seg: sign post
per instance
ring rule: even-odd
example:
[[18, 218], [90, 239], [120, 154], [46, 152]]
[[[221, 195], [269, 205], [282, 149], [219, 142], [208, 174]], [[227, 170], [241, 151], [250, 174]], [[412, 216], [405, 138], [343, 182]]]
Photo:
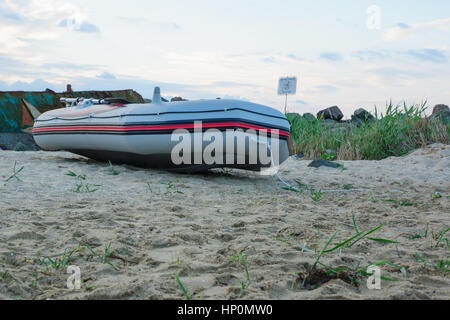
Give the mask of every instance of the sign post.
[[287, 111], [287, 99], [288, 95], [294, 95], [296, 94], [297, 84], [297, 78], [295, 77], [287, 77], [285, 78], [280, 78], [279, 80], [278, 93], [280, 95], [285, 95], [285, 108], [284, 112], [286, 115]]

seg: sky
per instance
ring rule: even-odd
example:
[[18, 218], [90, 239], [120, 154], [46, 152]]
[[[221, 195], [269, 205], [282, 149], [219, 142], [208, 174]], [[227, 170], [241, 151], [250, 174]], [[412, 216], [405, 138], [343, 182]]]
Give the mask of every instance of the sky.
[[67, 83], [72, 84], [74, 90], [133, 89], [151, 99], [154, 86], [160, 86], [164, 97], [181, 96], [190, 100], [221, 97], [246, 100], [284, 110], [284, 97], [277, 94], [278, 78], [295, 75], [298, 79], [297, 95], [288, 96], [288, 112], [308, 113], [313, 113], [330, 106], [338, 105], [348, 118], [356, 108], [383, 111], [387, 102], [417, 104], [427, 101], [430, 107], [440, 103], [450, 105], [450, 0], [397, 0], [393, 1], [315, 0], [254, 1], [250, 0], [166, 0], [162, 1], [144, 0], [113, 1], [109, 0], [0, 0], [0, 90], [46, 90], [63, 91]]

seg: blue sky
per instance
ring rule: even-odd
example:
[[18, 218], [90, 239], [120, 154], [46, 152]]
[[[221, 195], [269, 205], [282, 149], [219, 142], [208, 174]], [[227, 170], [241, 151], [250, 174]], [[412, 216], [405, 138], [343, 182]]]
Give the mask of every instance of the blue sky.
[[352, 1], [348, 0], [284, 1], [202, 1], [198, 0], [170, 1], [43, 0], [0, 0], [0, 90], [43, 90], [47, 88], [62, 92], [66, 83], [71, 83], [75, 90], [133, 89], [150, 98], [154, 86], [159, 85], [167, 97], [179, 95], [189, 99], [224, 97], [244, 99], [282, 109], [285, 98], [277, 96], [277, 81], [280, 76], [296, 76], [300, 79], [297, 95], [289, 97], [289, 112], [316, 112], [325, 107], [338, 104], [348, 117], [353, 110], [360, 107], [384, 109], [386, 101], [417, 103], [427, 100], [430, 105], [441, 103], [450, 104], [450, 0], [420, 1]]

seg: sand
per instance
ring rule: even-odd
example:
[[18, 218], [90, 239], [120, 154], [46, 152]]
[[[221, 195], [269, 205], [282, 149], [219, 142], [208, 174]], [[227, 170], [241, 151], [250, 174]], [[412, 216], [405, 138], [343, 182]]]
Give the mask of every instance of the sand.
[[[440, 261], [448, 261], [448, 244], [449, 232], [439, 239], [439, 232], [448, 228], [450, 221], [450, 146], [436, 144], [399, 158], [391, 158], [380, 161], [339, 161], [345, 169], [307, 167], [310, 162], [292, 158], [281, 167], [280, 176], [293, 185], [297, 179], [311, 188], [325, 191], [319, 201], [313, 201], [307, 191], [301, 194], [283, 189], [283, 185], [278, 179], [240, 171], [215, 171], [208, 174], [185, 175], [125, 166], [113, 166], [118, 173], [114, 176], [108, 165], [65, 152], [22, 152], [0, 151], [0, 299], [185, 299], [175, 278], [176, 273], [194, 299], [241, 299], [241, 281], [246, 280], [244, 267], [230, 258], [242, 251], [248, 258], [248, 270], [252, 281], [242, 298], [247, 299], [450, 299], [450, 276], [435, 266]], [[356, 234], [352, 214], [359, 230], [368, 230], [385, 223], [372, 237], [394, 240], [399, 243], [382, 243], [364, 239], [350, 248], [324, 254], [319, 262], [332, 267], [347, 266], [357, 268], [387, 260], [406, 268], [406, 277], [395, 267], [383, 265], [380, 275], [401, 281], [381, 280], [381, 290], [369, 290], [364, 283], [355, 285], [341, 279], [318, 279], [326, 281], [313, 282], [308, 290], [299, 286], [297, 272], [306, 272], [332, 234], [337, 231], [333, 245]], [[82, 284], [80, 290], [67, 289], [67, 265], [80, 267]], [[279, 240], [296, 241], [317, 253], [306, 252], [294, 244], [290, 245]], [[15, 161], [17, 170], [24, 166], [22, 171], [4, 186], [4, 182], [12, 174]], [[75, 249], [70, 259], [63, 264], [61, 255]], [[67, 175], [69, 170], [85, 176], [85, 180]], [[47, 256], [56, 263], [53, 268]], [[427, 263], [416, 257], [417, 252]], [[110, 246], [105, 259], [105, 247]]]

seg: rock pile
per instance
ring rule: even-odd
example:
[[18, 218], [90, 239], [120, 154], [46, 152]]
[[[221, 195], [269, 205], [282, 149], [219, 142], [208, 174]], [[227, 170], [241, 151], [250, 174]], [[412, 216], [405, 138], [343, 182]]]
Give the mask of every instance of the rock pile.
[[450, 125], [450, 109], [447, 105], [441, 104], [439, 104], [434, 107], [432, 115], [431, 114], [430, 119], [440, 119], [444, 124], [449, 125]]
[[[366, 110], [362, 108], [357, 109], [351, 117], [351, 120], [343, 120], [343, 114], [337, 105], [320, 111], [317, 114], [317, 119], [312, 113], [305, 113], [303, 116], [297, 113], [291, 113], [287, 114], [287, 117], [291, 123], [301, 119], [312, 121], [322, 118], [325, 126], [332, 126], [338, 122], [342, 124], [350, 124], [360, 127], [363, 123], [368, 122], [376, 121], [376, 119], [371, 113]], [[433, 112], [429, 119], [440, 119], [445, 125], [450, 125], [450, 109], [447, 105], [439, 104], [434, 107]]]
[[344, 116], [342, 112], [339, 108], [338, 106], [333, 106], [326, 109], [319, 111], [317, 115], [317, 118], [322, 118], [325, 120], [329, 119], [332, 120], [336, 121], [340, 121], [342, 120]]

